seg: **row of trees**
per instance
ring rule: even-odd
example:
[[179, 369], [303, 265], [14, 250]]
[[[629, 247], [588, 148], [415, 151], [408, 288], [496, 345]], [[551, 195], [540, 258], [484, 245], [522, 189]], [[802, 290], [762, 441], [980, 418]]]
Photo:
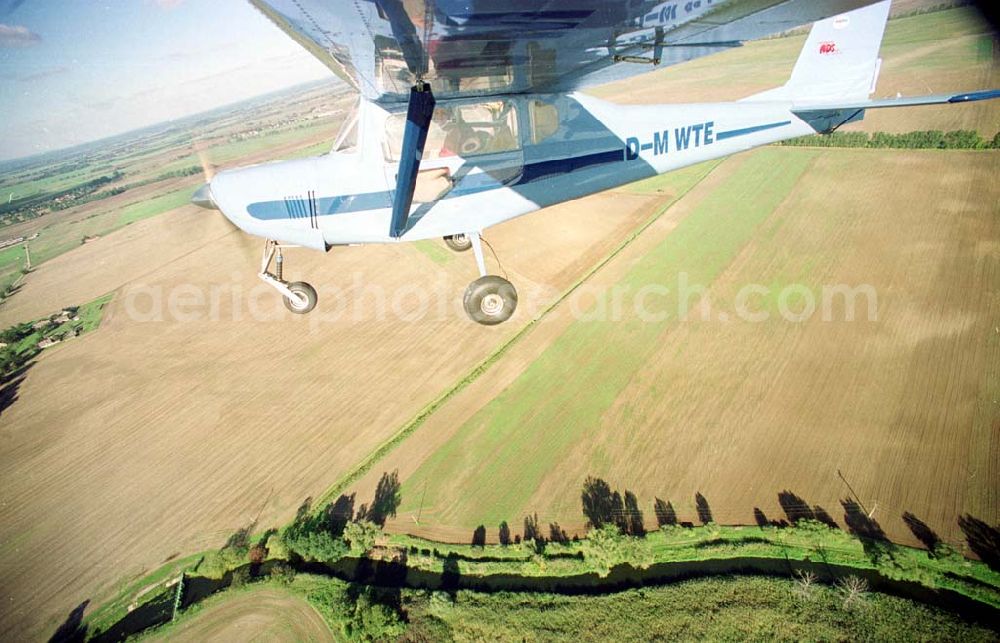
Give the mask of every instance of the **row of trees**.
[[355, 495], [342, 495], [318, 511], [313, 511], [311, 499], [307, 499], [299, 508], [293, 522], [281, 530], [272, 529], [266, 532], [253, 545], [250, 535], [256, 527], [255, 523], [242, 528], [230, 537], [222, 548], [207, 555], [195, 570], [209, 577], [222, 577], [225, 573], [249, 563], [259, 563], [268, 558], [287, 559], [293, 555], [307, 561], [333, 562], [349, 554], [362, 555], [374, 548], [387, 518], [395, 515], [400, 499], [400, 484], [397, 472], [383, 474], [370, 505], [363, 504], [355, 510]]
[[848, 148], [917, 149], [962, 149], [969, 150], [1000, 149], [1000, 131], [990, 140], [982, 138], [979, 133], [973, 130], [957, 130], [951, 131], [929, 130], [898, 133], [877, 132], [870, 134], [863, 132], [837, 132], [827, 135], [813, 135], [791, 139], [778, 143], [779, 145], [790, 146]]
[[[625, 536], [641, 538], [646, 535], [644, 515], [636, 495], [627, 489], [622, 492], [612, 488], [604, 479], [588, 476], [583, 485], [581, 496], [582, 511], [587, 520], [590, 538], [600, 530], [604, 539], [612, 532]], [[547, 532], [539, 522], [538, 513], [524, 517], [522, 535], [515, 535], [506, 521], [500, 523], [498, 529], [498, 542], [504, 546], [526, 542], [541, 546], [547, 542], [566, 543], [580, 540], [575, 536], [571, 539], [563, 528], [556, 522], [549, 523]], [[676, 511], [670, 502], [655, 498], [654, 509], [657, 526], [692, 526], [688, 523], [679, 523]], [[700, 523], [705, 524], [713, 522], [712, 512], [706, 498], [700, 492], [695, 494], [695, 507]], [[472, 542], [473, 546], [484, 546], [486, 542], [486, 526], [480, 525], [474, 532]]]

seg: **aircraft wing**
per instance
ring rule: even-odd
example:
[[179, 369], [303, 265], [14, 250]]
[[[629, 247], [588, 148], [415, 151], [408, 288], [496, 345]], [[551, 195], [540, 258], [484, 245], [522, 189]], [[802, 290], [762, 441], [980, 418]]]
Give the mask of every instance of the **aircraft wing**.
[[429, 83], [436, 99], [530, 92], [566, 92], [625, 78], [738, 46], [742, 43], [871, 4], [876, 0], [544, 0], [249, 0], [254, 6], [367, 99], [384, 103], [407, 102], [410, 89], [419, 78]]

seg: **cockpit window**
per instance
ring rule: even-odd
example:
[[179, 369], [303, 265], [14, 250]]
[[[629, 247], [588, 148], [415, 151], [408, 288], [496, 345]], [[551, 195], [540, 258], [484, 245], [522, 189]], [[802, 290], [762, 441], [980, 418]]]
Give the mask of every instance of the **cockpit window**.
[[[439, 107], [435, 109], [424, 150], [423, 160], [432, 160], [455, 156], [468, 157], [517, 150], [519, 145], [515, 102], [507, 100], [493, 100], [483, 102]], [[401, 113], [388, 117], [386, 129], [386, 159], [393, 162], [399, 160], [407, 114]]]
[[559, 130], [559, 117], [556, 105], [533, 99], [530, 103], [531, 137], [531, 141], [536, 144], [554, 135]]

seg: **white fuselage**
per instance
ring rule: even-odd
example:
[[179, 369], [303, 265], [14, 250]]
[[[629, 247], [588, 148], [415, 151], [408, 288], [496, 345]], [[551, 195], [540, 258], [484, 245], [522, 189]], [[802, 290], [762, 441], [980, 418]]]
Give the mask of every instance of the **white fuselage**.
[[[389, 227], [397, 161], [391, 159], [386, 123], [392, 113], [374, 104], [363, 103], [358, 118], [358, 145], [354, 149], [301, 160], [283, 161], [221, 172], [211, 182], [212, 198], [225, 215], [245, 232], [285, 243], [325, 250], [334, 245], [416, 240], [477, 231], [547, 206], [777, 141], [814, 133], [813, 127], [793, 114], [791, 101], [638, 106], [618, 105], [576, 92], [568, 95], [508, 97], [516, 117], [517, 141], [501, 154], [455, 155], [425, 159], [420, 171], [439, 170], [448, 176], [450, 188], [426, 202], [412, 204], [410, 228], [399, 238], [390, 237]], [[548, 114], [553, 123], [540, 124], [541, 116]]]

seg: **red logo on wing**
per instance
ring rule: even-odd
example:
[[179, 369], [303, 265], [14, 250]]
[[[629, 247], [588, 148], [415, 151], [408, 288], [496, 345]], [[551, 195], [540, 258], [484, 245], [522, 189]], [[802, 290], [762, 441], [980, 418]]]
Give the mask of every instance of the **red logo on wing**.
[[819, 53], [822, 54], [831, 54], [836, 52], [836, 43], [831, 41], [827, 42], [823, 42], [820, 44]]

